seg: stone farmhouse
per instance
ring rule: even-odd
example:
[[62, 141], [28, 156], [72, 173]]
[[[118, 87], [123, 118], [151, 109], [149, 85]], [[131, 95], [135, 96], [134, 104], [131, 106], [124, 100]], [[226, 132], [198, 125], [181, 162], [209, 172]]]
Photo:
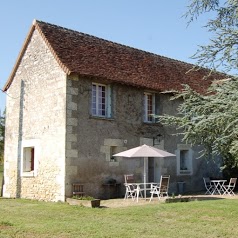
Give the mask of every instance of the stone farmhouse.
[[72, 183], [83, 183], [85, 194], [99, 198], [104, 198], [108, 192], [115, 195], [114, 186], [106, 186], [116, 181], [118, 191], [116, 196], [124, 197], [124, 174], [133, 173], [138, 181], [143, 181], [143, 159], [139, 158], [131, 159], [111, 156], [114, 154], [144, 144], [151, 145], [176, 154], [176, 157], [162, 158], [152, 158], [148, 160], [148, 181], [159, 181], [160, 175], [167, 174], [171, 175], [170, 186], [170, 193], [178, 193], [178, 182], [184, 181], [186, 191], [195, 191], [203, 189], [202, 177], [219, 171], [219, 164], [212, 164], [203, 159], [197, 159], [199, 148], [182, 143], [180, 138], [172, 135], [176, 129], [169, 127], [165, 127], [151, 115], [175, 114], [180, 101], [169, 101], [173, 91], [182, 89], [182, 84], [188, 84], [194, 89], [201, 93], [210, 85], [211, 80], [202, 80], [203, 76], [207, 73], [205, 69], [189, 72], [193, 65], [119, 44], [41, 21], [34, 20], [10, 76], [3, 89], [7, 93], [4, 178], [3, 197], [17, 197], [50, 201], [64, 201], [68, 197], [72, 197]]

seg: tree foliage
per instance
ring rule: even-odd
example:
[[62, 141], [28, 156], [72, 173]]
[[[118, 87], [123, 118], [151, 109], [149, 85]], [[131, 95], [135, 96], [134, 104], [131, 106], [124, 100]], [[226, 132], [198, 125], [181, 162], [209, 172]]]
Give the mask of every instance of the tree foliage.
[[5, 130], [5, 113], [3, 113], [2, 115], [0, 111], [0, 164], [4, 163], [3, 162], [4, 154], [4, 146]]
[[222, 82], [222, 84], [218, 83], [212, 85], [205, 96], [193, 91], [187, 84], [184, 89], [184, 90], [173, 97], [172, 100], [182, 98], [183, 102], [178, 108], [178, 116], [173, 116], [167, 115], [160, 117], [162, 123], [170, 125], [176, 125], [179, 131], [178, 134], [183, 134], [183, 140], [193, 145], [198, 144], [203, 145], [204, 149], [201, 156], [206, 156], [208, 159], [211, 154], [216, 155], [221, 155], [224, 159], [224, 163], [226, 166], [233, 167], [237, 165], [238, 159], [238, 80], [231, 79], [232, 83], [229, 81]]
[[209, 17], [211, 17], [210, 19], [204, 27], [212, 34], [209, 44], [204, 46], [199, 46], [197, 51], [192, 58], [197, 59], [197, 64], [200, 66], [207, 67], [213, 70], [222, 70], [227, 74], [230, 70], [233, 73], [237, 71], [238, 65], [238, 1], [234, 0], [223, 1], [215, 0], [190, 0], [190, 5], [188, 6], [188, 10], [185, 16], [190, 23], [198, 18], [202, 14], [210, 13]]
[[[160, 117], [162, 123], [169, 125], [176, 125], [178, 129], [183, 136], [183, 140], [189, 143], [203, 145], [202, 155], [210, 159], [210, 155], [221, 155], [224, 162], [224, 168], [232, 169], [238, 167], [238, 82], [236, 77], [232, 76], [226, 80], [222, 80], [213, 84], [207, 91], [207, 93], [202, 95], [194, 91], [187, 85], [184, 86], [184, 90], [176, 94], [172, 99], [184, 99], [178, 110], [178, 116], [165, 115]], [[203, 46], [199, 46], [197, 51], [192, 58], [197, 59], [197, 67], [204, 67], [208, 68], [212, 71], [221, 71], [235, 75], [238, 68], [238, 1], [234, 0], [223, 1], [215, 0], [190, 0], [187, 13], [185, 15], [188, 19], [189, 24], [195, 20], [197, 20], [200, 15], [209, 13], [212, 18], [207, 23], [205, 27], [211, 32], [213, 37], [210, 41], [208, 45]]]

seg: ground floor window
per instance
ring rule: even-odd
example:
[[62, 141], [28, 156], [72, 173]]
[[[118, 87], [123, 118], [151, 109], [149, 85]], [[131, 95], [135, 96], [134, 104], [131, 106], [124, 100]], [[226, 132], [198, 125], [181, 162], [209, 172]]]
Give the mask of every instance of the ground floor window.
[[178, 144], [176, 152], [177, 162], [177, 174], [180, 175], [191, 175], [193, 171], [192, 166], [193, 152], [190, 146], [191, 145], [183, 144]]
[[27, 147], [23, 148], [23, 172], [27, 172], [34, 171], [34, 149], [35, 151], [34, 147]]
[[39, 145], [38, 140], [24, 140], [26, 141], [22, 141], [22, 145], [21, 164], [21, 172], [22, 176], [36, 176], [37, 170], [38, 156], [37, 156], [39, 152]]
[[110, 149], [110, 161], [112, 162], [116, 162], [116, 157], [112, 156], [117, 153], [117, 147], [115, 146], [111, 146]]

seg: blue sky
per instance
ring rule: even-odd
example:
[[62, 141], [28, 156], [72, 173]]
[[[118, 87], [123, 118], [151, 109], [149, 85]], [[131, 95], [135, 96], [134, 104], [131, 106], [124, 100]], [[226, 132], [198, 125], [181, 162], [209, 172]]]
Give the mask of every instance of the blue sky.
[[[189, 0], [86, 0], [42, 0], [38, 1], [26, 0], [9, 0], [7, 1], [1, 1], [0, 6], [1, 11], [0, 18], [0, 27], [1, 31], [0, 44], [0, 88], [2, 89], [9, 76], [12, 69], [33, 21], [33, 19], [37, 19], [99, 37], [164, 56], [186, 62], [195, 63], [190, 57], [195, 53], [198, 45], [202, 45], [207, 43], [209, 39], [209, 35], [203, 26], [206, 22], [206, 16], [202, 16], [198, 21], [193, 23], [187, 28], [187, 20], [181, 16], [186, 12]], [[0, 110], [4, 111], [6, 95], [0, 91]]]

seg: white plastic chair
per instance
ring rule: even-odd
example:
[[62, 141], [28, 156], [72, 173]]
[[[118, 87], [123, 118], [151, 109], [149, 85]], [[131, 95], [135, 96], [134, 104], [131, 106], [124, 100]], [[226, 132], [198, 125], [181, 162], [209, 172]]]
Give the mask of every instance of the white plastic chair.
[[229, 184], [228, 185], [224, 185], [225, 191], [224, 190], [224, 195], [228, 194], [228, 195], [232, 196], [232, 195], [234, 196], [235, 195], [233, 191], [236, 185], [237, 178], [230, 178]]
[[215, 187], [213, 186], [210, 180], [211, 179], [207, 177], [203, 177], [204, 183], [206, 190], [205, 194], [210, 194], [211, 195]]
[[170, 175], [162, 175], [160, 179], [160, 183], [157, 185], [152, 185], [151, 188], [151, 192], [150, 190], [151, 195], [150, 202], [153, 199], [154, 195], [154, 194], [158, 196], [158, 200], [159, 199], [165, 195], [167, 197], [168, 197], [168, 193], [169, 185]]

